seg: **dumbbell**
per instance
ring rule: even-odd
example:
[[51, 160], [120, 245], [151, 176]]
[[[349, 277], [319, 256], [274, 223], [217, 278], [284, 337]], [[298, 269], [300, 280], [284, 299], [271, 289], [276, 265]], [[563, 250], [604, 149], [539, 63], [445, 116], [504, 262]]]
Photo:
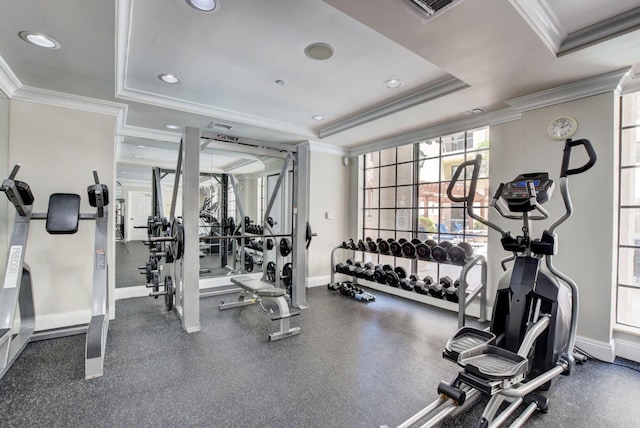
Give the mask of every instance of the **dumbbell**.
[[341, 263], [337, 263], [335, 267], [335, 272], [338, 273], [343, 273], [344, 267], [345, 269], [345, 264], [340, 262]]
[[[416, 249], [416, 245], [412, 240], [411, 242], [407, 241], [401, 244], [402, 252], [406, 258], [415, 258], [417, 253]], [[421, 241], [417, 240], [419, 244], [419, 242]]]
[[447, 254], [449, 259], [453, 264], [457, 264], [461, 265], [464, 264], [467, 258], [472, 256], [474, 251], [472, 246], [468, 243], [463, 241], [456, 245], [452, 246], [447, 250]]
[[446, 300], [456, 303], [458, 303], [460, 295], [459, 294], [460, 289], [459, 291], [460, 280], [456, 279], [452, 287], [447, 288], [445, 296]]
[[438, 283], [432, 283], [429, 289], [429, 294], [434, 297], [439, 298], [443, 298], [446, 293], [446, 289], [452, 285], [452, 281], [450, 277], [446, 276], [445, 277], [441, 277]]
[[409, 291], [413, 291], [416, 283], [417, 282], [417, 278], [415, 274], [411, 274], [408, 278], [404, 278], [400, 280], [400, 287], [405, 290]]
[[419, 280], [415, 282], [414, 289], [415, 291], [420, 294], [425, 295], [429, 294], [429, 288], [432, 283], [433, 283], [433, 278], [427, 274], [422, 281]]
[[357, 246], [358, 250], [362, 251], [366, 251], [367, 249], [367, 247], [365, 243], [362, 239], [360, 239], [357, 244]]
[[381, 266], [377, 266], [374, 271], [374, 280], [379, 283], [382, 284], [386, 283], [386, 273], [382, 268]]
[[417, 257], [421, 260], [429, 260], [431, 257], [431, 247], [425, 243], [419, 242], [421, 243], [415, 244], [416, 253]]
[[397, 257], [401, 257], [402, 255], [402, 244], [397, 241], [393, 241], [389, 244], [392, 255], [396, 256]]
[[390, 246], [389, 242], [384, 240], [380, 240], [378, 243], [378, 248], [380, 253], [383, 254], [389, 254], [390, 252]]
[[376, 242], [369, 238], [367, 238], [367, 246], [369, 251], [375, 253], [379, 252], [378, 251], [378, 245]]
[[349, 248], [353, 250], [357, 250], [358, 248], [357, 244], [353, 239], [349, 239]]
[[453, 246], [452, 242], [447, 241], [443, 241], [439, 243], [441, 244], [435, 246], [431, 248], [431, 256], [436, 262], [441, 263], [446, 262], [448, 259], [447, 250]]

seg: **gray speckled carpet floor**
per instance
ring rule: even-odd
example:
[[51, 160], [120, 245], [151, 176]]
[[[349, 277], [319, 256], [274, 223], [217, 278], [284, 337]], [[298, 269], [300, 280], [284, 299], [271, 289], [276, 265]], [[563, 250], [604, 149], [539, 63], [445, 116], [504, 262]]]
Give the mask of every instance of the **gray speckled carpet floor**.
[[[216, 307], [222, 297], [201, 298], [201, 333], [185, 334], [176, 315], [165, 311], [162, 299], [141, 298], [117, 301], [117, 319], [111, 322], [103, 378], [84, 381], [84, 335], [31, 343], [0, 382], [0, 427], [361, 427], [396, 426], [435, 399], [437, 382], [453, 379], [458, 367], [440, 357], [446, 340], [456, 329], [456, 314], [378, 292], [376, 302], [363, 304], [322, 287], [308, 291], [309, 308], [292, 322], [301, 327], [301, 335], [271, 343], [266, 339], [272, 328], [270, 318], [256, 306], [220, 311]], [[527, 427], [640, 427], [640, 372], [591, 360], [568, 377], [562, 377], [550, 393], [550, 412], [532, 416]], [[481, 398], [473, 406], [441, 424], [445, 427], [474, 427], [486, 400]]]

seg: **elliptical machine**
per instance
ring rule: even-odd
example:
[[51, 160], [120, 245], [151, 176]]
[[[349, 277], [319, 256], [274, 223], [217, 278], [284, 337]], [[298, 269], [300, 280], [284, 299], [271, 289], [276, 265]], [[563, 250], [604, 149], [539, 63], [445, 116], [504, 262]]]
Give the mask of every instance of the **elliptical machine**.
[[[475, 213], [473, 205], [481, 162], [481, 156], [461, 164], [455, 172], [447, 191], [450, 199], [455, 202], [465, 202], [469, 216], [501, 234], [501, 242], [504, 249], [513, 254], [500, 261], [504, 271], [499, 281], [489, 330], [462, 327], [448, 341], [442, 356], [463, 368], [451, 382], [441, 382], [438, 386], [439, 398], [398, 427], [403, 428], [422, 421], [425, 428], [436, 424], [477, 394], [484, 394], [490, 398], [477, 424], [477, 428], [496, 427], [506, 422], [524, 402], [525, 408], [512, 422], [511, 427], [521, 427], [536, 410], [548, 411], [548, 399], [538, 392], [547, 390], [559, 375], [569, 375], [575, 364], [573, 353], [576, 337], [578, 314], [578, 288], [573, 280], [557, 270], [553, 264], [553, 256], [557, 254], [557, 228], [572, 216], [573, 209], [568, 186], [569, 176], [585, 172], [595, 164], [597, 156], [590, 142], [585, 139], [574, 141], [568, 138], [565, 143], [559, 185], [566, 211], [536, 240], [530, 236], [532, 221], [548, 219], [548, 213], [542, 206], [552, 195], [554, 184], [547, 173], [521, 174], [509, 183], [500, 183], [489, 205], [504, 218], [522, 221], [522, 235], [516, 236]], [[455, 197], [452, 192], [462, 174], [469, 167], [473, 168], [467, 197]], [[575, 146], [583, 146], [589, 158], [585, 165], [570, 170], [571, 152]], [[512, 261], [514, 265], [507, 270], [506, 264]], [[509, 404], [499, 413], [504, 402]], [[544, 260], [547, 269], [541, 268]]]

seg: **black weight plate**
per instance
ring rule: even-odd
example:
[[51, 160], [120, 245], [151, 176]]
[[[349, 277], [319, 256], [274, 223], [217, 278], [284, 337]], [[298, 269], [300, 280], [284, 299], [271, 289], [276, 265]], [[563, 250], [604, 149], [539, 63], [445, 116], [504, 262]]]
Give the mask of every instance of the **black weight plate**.
[[[266, 246], [267, 250], [271, 250], [273, 249], [274, 243], [272, 239], [270, 237], [266, 242]], [[343, 243], [345, 246], [344, 248], [346, 248], [346, 244], [347, 243]]]
[[164, 286], [165, 290], [165, 304], [167, 311], [171, 311], [173, 309], [174, 299], [174, 287], [172, 277], [169, 275], [165, 277], [165, 282]]
[[386, 275], [386, 280], [387, 284], [391, 286], [396, 288], [399, 287], [399, 282], [400, 280], [399, 275], [392, 271], [388, 271]]
[[176, 260], [180, 260], [184, 253], [184, 230], [182, 225], [178, 219], [173, 221], [171, 228], [171, 235], [173, 239], [172, 245], [173, 247], [173, 252]]
[[444, 248], [440, 246], [436, 246], [431, 249], [432, 254], [431, 255], [433, 259], [434, 260], [439, 263], [446, 262], [447, 260], [447, 250]]
[[374, 280], [379, 283], [383, 285], [386, 281], [386, 276], [385, 272], [380, 269], [378, 269], [374, 271]]
[[447, 254], [450, 260], [453, 264], [464, 264], [465, 260], [467, 256], [465, 250], [462, 248], [458, 246], [452, 246], [447, 250]]
[[401, 279], [407, 278], [407, 273], [405, 269], [401, 266], [396, 266], [398, 267], [395, 267], [394, 271], [398, 276]]
[[286, 287], [291, 287], [292, 283], [292, 263], [286, 263], [283, 267], [282, 276], [282, 280], [284, 283]]
[[271, 282], [275, 282], [275, 276], [276, 266], [274, 262], [271, 261], [267, 263], [266, 272], [266, 276], [267, 280]]
[[351, 259], [347, 259], [346, 263], [349, 265], [354, 265], [354, 260], [350, 258]]
[[[152, 288], [154, 292], [158, 292], [159, 290], [159, 277], [158, 275], [154, 273], [153, 276], [152, 282], [153, 288]], [[159, 297], [157, 295], [153, 297], [156, 299]]]
[[416, 254], [416, 248], [414, 244], [410, 242], [406, 242], [402, 244], [402, 251], [405, 256], [406, 257], [411, 258], [415, 258]]
[[428, 260], [431, 256], [431, 247], [424, 243], [421, 243], [416, 245], [416, 251], [418, 258], [422, 259], [423, 260]]
[[353, 239], [349, 239], [349, 248], [353, 250], [358, 250], [357, 243], [355, 243]]
[[391, 253], [395, 256], [398, 257], [402, 256], [402, 247], [400, 243], [395, 241], [390, 244]]
[[[345, 249], [349, 248], [349, 247], [346, 241], [343, 241], [341, 245], [341, 247]], [[267, 241], [269, 244], [270, 239], [268, 239]], [[269, 247], [268, 249], [270, 249]]]
[[379, 242], [378, 246], [380, 253], [385, 254], [389, 254], [390, 250], [390, 246], [388, 242], [383, 240]]
[[362, 251], [366, 251], [367, 249], [367, 247], [364, 241], [363, 240], [359, 240], [357, 245], [359, 250]]
[[365, 240], [367, 242], [373, 241], [371, 237], [366, 237]]
[[358, 278], [362, 278], [364, 273], [365, 269], [361, 267], [355, 267], [354, 274], [355, 277]]
[[417, 238], [414, 238], [409, 241], [415, 245], [417, 245], [421, 243], [423, 242], [421, 240]]
[[252, 255], [245, 253], [245, 271], [248, 272], [252, 272], [254, 268], [254, 260]]
[[386, 264], [382, 266], [382, 269], [384, 272], [393, 271], [393, 267], [389, 264]]
[[388, 237], [387, 242], [390, 244], [396, 240], [393, 238], [389, 238]]
[[279, 250], [280, 248], [280, 255], [284, 257], [288, 256], [290, 254], [292, 250], [292, 246], [290, 241], [286, 238], [282, 238], [280, 241]]
[[371, 240], [367, 242], [368, 248], [370, 252], [374, 252], [374, 253], [378, 251], [378, 247], [376, 242], [372, 240]]

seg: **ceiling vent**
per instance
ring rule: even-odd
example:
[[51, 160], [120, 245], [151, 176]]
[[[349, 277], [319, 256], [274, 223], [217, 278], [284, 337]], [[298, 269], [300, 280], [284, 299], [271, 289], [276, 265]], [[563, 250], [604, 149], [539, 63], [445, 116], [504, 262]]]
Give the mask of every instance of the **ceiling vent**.
[[430, 18], [441, 13], [445, 10], [449, 8], [463, 0], [405, 0], [412, 5], [425, 17]]
[[211, 122], [207, 127], [209, 129], [214, 129], [228, 131], [232, 129], [234, 127], [231, 125], [223, 124], [215, 122]]

